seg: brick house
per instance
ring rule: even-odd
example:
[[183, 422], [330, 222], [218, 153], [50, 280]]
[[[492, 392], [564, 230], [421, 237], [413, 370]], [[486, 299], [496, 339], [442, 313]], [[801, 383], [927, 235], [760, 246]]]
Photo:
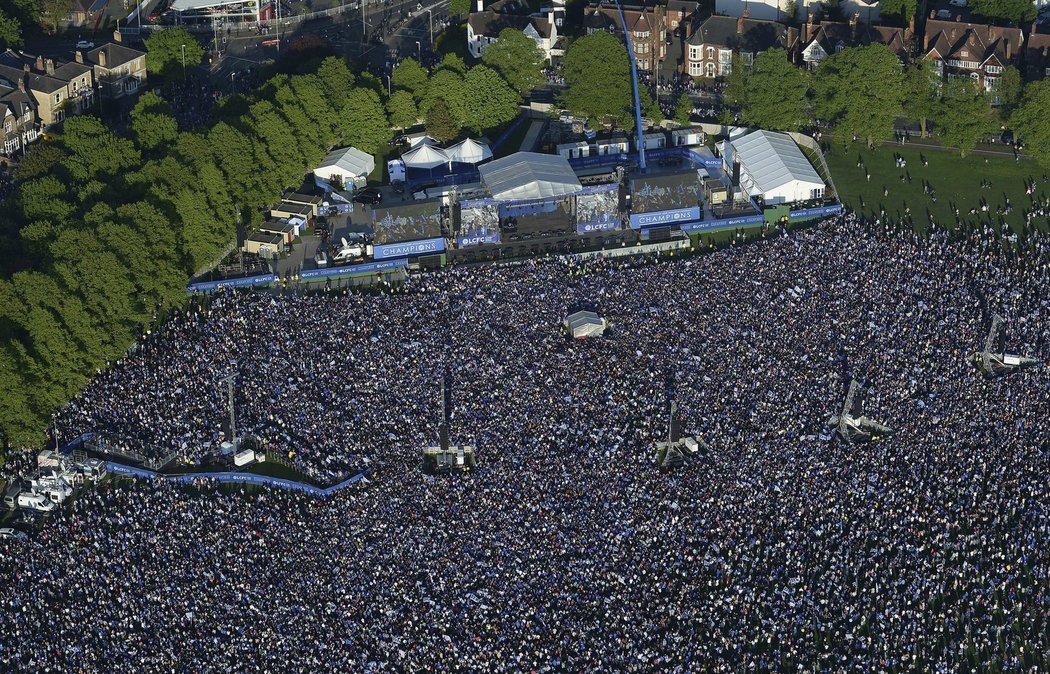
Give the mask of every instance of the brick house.
[[[647, 72], [656, 72], [667, 55], [668, 31], [672, 30], [668, 18], [668, 7], [656, 4], [624, 4], [623, 9], [624, 18], [630, 31], [638, 69]], [[588, 5], [584, 9], [583, 24], [588, 34], [600, 31], [608, 31], [618, 35], [623, 35], [623, 28], [620, 24], [619, 14], [615, 2], [604, 0], [600, 3]], [[684, 7], [676, 6], [672, 20], [680, 22], [685, 20]]]
[[811, 14], [810, 21], [802, 25], [799, 64], [814, 71], [825, 58], [846, 48], [879, 43], [885, 45], [896, 54], [903, 65], [910, 60], [910, 48], [914, 37], [912, 27], [904, 28], [885, 26], [874, 26], [862, 23], [856, 14], [848, 23], [827, 21], [813, 22]]
[[1050, 77], [1050, 35], [1036, 32], [1038, 25], [1033, 23], [1032, 30], [1027, 39], [1025, 49], [1025, 69], [1024, 76], [1027, 81], [1039, 80], [1045, 77]]
[[534, 40], [549, 62], [553, 57], [565, 53], [560, 49], [558, 27], [562, 11], [554, 7], [549, 8], [546, 14], [532, 14], [528, 5], [524, 0], [499, 0], [484, 9], [483, 0], [477, 0], [476, 11], [469, 13], [467, 24], [467, 43], [470, 54], [475, 58], [480, 58], [487, 47], [498, 39], [499, 33], [508, 28], [522, 31], [527, 36]]
[[958, 18], [954, 21], [927, 20], [922, 54], [932, 62], [937, 73], [946, 79], [961, 78], [971, 78], [987, 91], [993, 91], [1000, 80], [1003, 69], [1008, 65], [1018, 66], [1024, 43], [1024, 37], [1020, 29], [979, 24], [963, 23]]
[[732, 57], [738, 54], [749, 67], [756, 55], [771, 48], [782, 48], [791, 53], [798, 43], [798, 31], [778, 22], [741, 17], [737, 18], [714, 15], [704, 21], [686, 41], [685, 70], [689, 76], [710, 79], [728, 76], [732, 70]]

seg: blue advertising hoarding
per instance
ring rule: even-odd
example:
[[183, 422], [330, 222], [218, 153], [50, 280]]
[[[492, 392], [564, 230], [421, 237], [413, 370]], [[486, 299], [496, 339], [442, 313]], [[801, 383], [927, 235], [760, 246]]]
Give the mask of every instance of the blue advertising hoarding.
[[701, 218], [700, 208], [695, 206], [647, 213], [635, 213], [630, 215], [630, 225], [632, 229], [637, 229], [696, 221]]
[[373, 246], [373, 258], [377, 260], [410, 257], [440, 253], [446, 250], [445, 238], [433, 238], [423, 240]]
[[183, 484], [188, 484], [200, 479], [214, 480], [223, 483], [237, 483], [299, 491], [315, 496], [328, 496], [364, 478], [369, 473], [370, 469], [355, 475], [339, 483], [324, 488], [292, 480], [241, 472], [206, 472], [171, 475], [164, 475], [145, 469], [109, 461], [104, 463], [110, 473], [126, 477], [144, 479], [162, 479]]
[[303, 281], [315, 281], [339, 276], [358, 275], [396, 270], [407, 266], [407, 259], [396, 259], [385, 261], [361, 264], [340, 266], [327, 268], [302, 270], [300, 277]]
[[683, 232], [698, 232], [744, 226], [757, 225], [764, 222], [764, 218], [760, 213], [748, 216], [743, 216], [712, 220], [684, 225], [680, 228]]
[[273, 284], [275, 277], [272, 273], [263, 275], [233, 279], [228, 279], [190, 284], [186, 289], [190, 292], [212, 292], [224, 288], [238, 288], [268, 286]]
[[500, 243], [500, 234], [498, 230], [494, 231], [484, 230], [473, 230], [465, 233], [461, 236], [457, 237], [456, 242], [457, 246], [461, 248], [478, 245], [495, 244]]
[[789, 212], [789, 220], [792, 221], [822, 217], [828, 215], [835, 215], [841, 213], [843, 209], [842, 204], [836, 204], [831, 206], [798, 210]]

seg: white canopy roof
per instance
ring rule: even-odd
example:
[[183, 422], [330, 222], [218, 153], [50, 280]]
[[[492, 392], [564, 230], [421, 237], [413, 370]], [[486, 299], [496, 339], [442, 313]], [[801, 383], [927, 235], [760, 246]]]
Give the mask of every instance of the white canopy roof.
[[334, 167], [350, 175], [357, 176], [366, 176], [376, 167], [374, 157], [353, 147], [332, 150], [315, 170], [315, 174], [320, 173], [322, 178], [326, 176], [325, 169], [330, 169]]
[[823, 186], [824, 182], [789, 135], [762, 130], [756, 130], [730, 140], [736, 159], [752, 178], [759, 191], [763, 193], [771, 192], [795, 180]]
[[428, 169], [448, 163], [449, 159], [444, 150], [432, 146], [424, 143], [405, 153], [400, 157], [404, 162], [406, 167]]
[[454, 162], [472, 164], [477, 164], [493, 157], [491, 150], [487, 144], [468, 138], [463, 141], [455, 145], [446, 148], [445, 151], [449, 161]]
[[603, 335], [607, 323], [598, 314], [588, 311], [579, 311], [573, 313], [566, 317], [565, 322], [573, 338], [577, 339], [587, 337]]
[[581, 190], [582, 186], [567, 160], [563, 156], [528, 152], [519, 152], [478, 167], [482, 182], [494, 198], [508, 200], [538, 199], [556, 197], [571, 194]]

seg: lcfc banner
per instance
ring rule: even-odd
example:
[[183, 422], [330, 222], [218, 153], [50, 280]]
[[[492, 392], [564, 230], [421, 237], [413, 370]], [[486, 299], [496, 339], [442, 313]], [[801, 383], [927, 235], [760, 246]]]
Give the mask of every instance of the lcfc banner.
[[789, 220], [793, 221], [797, 220], [821, 217], [828, 215], [833, 215], [841, 213], [844, 208], [841, 204], [825, 207], [806, 209], [789, 212]]
[[439, 253], [445, 251], [445, 238], [433, 238], [429, 239], [395, 244], [375, 245], [373, 251], [373, 258], [377, 260], [394, 258], [409, 257]]
[[620, 227], [620, 220], [614, 220], [606, 222], [577, 223], [577, 233], [584, 234], [614, 230]]
[[631, 228], [635, 229], [681, 223], [699, 220], [701, 216], [700, 207], [689, 207], [648, 213], [631, 214], [630, 219]]
[[187, 289], [190, 292], [212, 292], [224, 288], [237, 288], [267, 286], [271, 285], [275, 280], [274, 274], [266, 274], [257, 276], [217, 281], [195, 283], [188, 286]]
[[407, 261], [403, 259], [398, 259], [374, 263], [370, 263], [304, 270], [300, 273], [300, 278], [304, 281], [320, 280], [327, 278], [375, 273], [403, 268], [407, 265]]
[[491, 244], [498, 244], [500, 241], [500, 235], [499, 231], [491, 232], [484, 230], [473, 230], [456, 239], [457, 246], [461, 248], [478, 245]]

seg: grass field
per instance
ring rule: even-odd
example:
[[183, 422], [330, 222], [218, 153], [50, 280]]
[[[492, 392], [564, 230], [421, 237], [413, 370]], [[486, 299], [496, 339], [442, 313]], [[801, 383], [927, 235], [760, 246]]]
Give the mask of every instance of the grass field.
[[[932, 214], [939, 225], [953, 225], [956, 221], [954, 209], [958, 207], [961, 220], [999, 222], [1002, 216], [1016, 231], [1023, 222], [1023, 211], [1031, 201], [1025, 193], [1025, 181], [1037, 180], [1039, 194], [1047, 193], [1049, 187], [1042, 178], [1046, 170], [1031, 160], [1016, 161], [1010, 156], [985, 157], [972, 155], [962, 159], [957, 152], [904, 146], [884, 146], [873, 152], [855, 143], [844, 153], [842, 144], [835, 142], [831, 153], [826, 158], [841, 201], [861, 214], [876, 215], [884, 208], [889, 218], [900, 219], [908, 206], [917, 229], [924, 230]], [[1014, 209], [1009, 215], [998, 216], [996, 207], [1005, 205], [1008, 198]], [[924, 180], [931, 185], [937, 199], [935, 203], [923, 190]], [[898, 169], [895, 164], [895, 153], [907, 161], [906, 168]], [[981, 182], [986, 179], [991, 181], [991, 189], [981, 188]], [[989, 211], [981, 212], [982, 202], [988, 203]], [[977, 215], [970, 215], [970, 209], [977, 209]], [[922, 157], [926, 158], [928, 165], [924, 166]]]

